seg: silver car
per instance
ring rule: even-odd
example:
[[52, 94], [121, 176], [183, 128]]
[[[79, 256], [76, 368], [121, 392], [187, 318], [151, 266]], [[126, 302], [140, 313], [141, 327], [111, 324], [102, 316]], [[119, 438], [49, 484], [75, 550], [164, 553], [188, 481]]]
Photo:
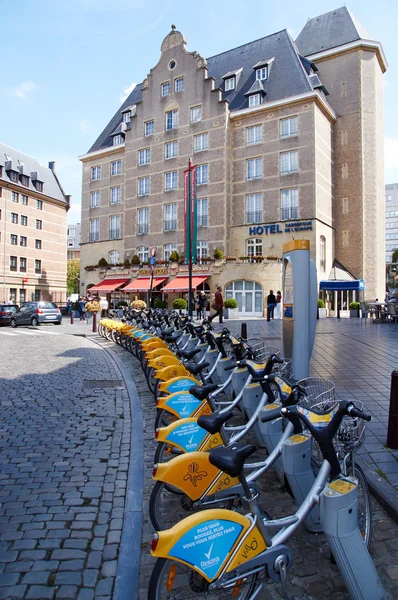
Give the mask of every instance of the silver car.
[[11, 327], [16, 327], [20, 325], [28, 325], [37, 326], [43, 323], [49, 323], [60, 324], [62, 321], [62, 315], [60, 309], [52, 302], [41, 301], [39, 302], [27, 302], [22, 305], [16, 313], [14, 313], [10, 321]]

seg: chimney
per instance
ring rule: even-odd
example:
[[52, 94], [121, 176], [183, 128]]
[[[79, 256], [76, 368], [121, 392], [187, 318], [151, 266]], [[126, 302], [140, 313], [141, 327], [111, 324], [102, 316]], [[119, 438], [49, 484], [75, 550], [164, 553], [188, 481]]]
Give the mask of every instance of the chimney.
[[48, 168], [52, 170], [55, 170], [55, 163], [56, 165], [55, 161], [50, 161], [48, 164]]

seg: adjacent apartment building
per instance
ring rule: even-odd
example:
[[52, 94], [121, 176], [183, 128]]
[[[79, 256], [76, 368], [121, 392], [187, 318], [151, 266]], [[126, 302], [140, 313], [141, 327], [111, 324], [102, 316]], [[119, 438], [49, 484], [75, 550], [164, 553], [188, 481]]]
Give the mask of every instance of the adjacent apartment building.
[[0, 143], [0, 275], [1, 281], [0, 298], [5, 302], [10, 300], [18, 304], [28, 301], [50, 300], [56, 302], [66, 301], [66, 228], [70, 197], [65, 194], [55, 171], [55, 162], [50, 162], [48, 167], [44, 167], [35, 159], [12, 148]]
[[398, 183], [393, 184], [387, 184], [385, 187], [385, 249], [386, 263], [389, 264], [392, 260], [392, 253], [398, 249]]
[[204, 268], [210, 290], [220, 283], [226, 296], [237, 297], [242, 314], [262, 314], [265, 294], [281, 287], [280, 262], [283, 243], [297, 237], [309, 239], [320, 279], [327, 279], [336, 259], [357, 279], [364, 278], [368, 297], [383, 297], [384, 283], [383, 76], [387, 66], [381, 44], [371, 39], [345, 6], [329, 13], [308, 20], [295, 42], [286, 29], [206, 59], [197, 52], [187, 51], [185, 38], [174, 26], [162, 43], [159, 61], [125, 101], [87, 153], [80, 157], [83, 166], [81, 278], [85, 286], [98, 283], [100, 273], [92, 268], [102, 256], [110, 263], [121, 263], [136, 253], [145, 264], [152, 246], [157, 246], [158, 258], [168, 261], [171, 251], [183, 252], [184, 224], [184, 173], [190, 157], [196, 166], [198, 223], [197, 256], [204, 261], [219, 247], [231, 259], [214, 270], [211, 263]]
[[67, 230], [67, 260], [76, 259], [80, 259], [80, 247], [81, 231], [81, 227], [80, 222], [76, 224], [69, 224]]

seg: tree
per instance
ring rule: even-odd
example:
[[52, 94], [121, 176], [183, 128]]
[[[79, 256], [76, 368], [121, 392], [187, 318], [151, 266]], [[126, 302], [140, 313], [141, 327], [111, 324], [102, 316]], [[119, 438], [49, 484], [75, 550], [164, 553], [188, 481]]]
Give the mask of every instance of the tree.
[[67, 295], [69, 296], [73, 294], [79, 293], [80, 273], [80, 259], [72, 259], [67, 261]]
[[392, 254], [392, 258], [391, 262], [394, 263], [398, 263], [398, 248], [394, 250]]

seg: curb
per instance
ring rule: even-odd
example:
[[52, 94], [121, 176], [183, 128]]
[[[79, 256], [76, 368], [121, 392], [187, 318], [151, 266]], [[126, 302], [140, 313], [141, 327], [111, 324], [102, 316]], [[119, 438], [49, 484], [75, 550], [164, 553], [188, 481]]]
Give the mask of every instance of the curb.
[[125, 383], [131, 406], [131, 440], [130, 459], [127, 482], [125, 510], [118, 562], [113, 600], [136, 600], [138, 594], [140, 563], [143, 514], [144, 462], [144, 445], [143, 422], [140, 399], [133, 379], [128, 369], [117, 355], [110, 348], [105, 348], [92, 339], [88, 338], [99, 347], [106, 352], [114, 362], [121, 373]]
[[360, 464], [365, 474], [371, 494], [375, 497], [382, 507], [393, 520], [398, 523], [398, 491], [389, 483], [385, 479], [381, 477], [365, 462], [361, 460]]

